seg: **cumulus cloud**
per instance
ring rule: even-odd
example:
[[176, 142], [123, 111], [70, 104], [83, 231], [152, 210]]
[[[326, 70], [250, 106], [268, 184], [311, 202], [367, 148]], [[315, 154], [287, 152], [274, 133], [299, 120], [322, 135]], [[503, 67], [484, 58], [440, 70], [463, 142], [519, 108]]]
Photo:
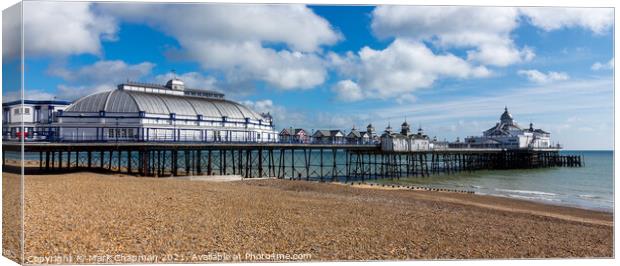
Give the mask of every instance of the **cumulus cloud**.
[[508, 7], [471, 7], [403, 6], [379, 6], [372, 13], [372, 22], [371, 26], [374, 34], [381, 38], [396, 37], [405, 37], [420, 41], [427, 41], [441, 48], [462, 48], [467, 49], [467, 59], [487, 65], [505, 66], [519, 62], [531, 60], [534, 56], [533, 50], [527, 47], [517, 48], [509, 33], [518, 26], [518, 9]]
[[597, 34], [604, 34], [610, 29], [613, 24], [614, 18], [613, 8], [571, 8], [549, 7], [528, 7], [526, 8], [520, 8], [520, 12], [525, 15], [531, 24], [544, 30], [548, 31], [571, 27], [580, 27], [591, 31]]
[[364, 96], [362, 91], [358, 84], [350, 80], [343, 80], [336, 83], [331, 90], [335, 92], [338, 99], [344, 101], [354, 101], [363, 100]]
[[518, 70], [518, 74], [526, 77], [529, 81], [541, 84], [548, 83], [555, 81], [563, 81], [569, 79], [569, 75], [563, 72], [557, 72], [551, 71], [544, 73], [534, 69], [528, 70]]
[[614, 69], [614, 58], [611, 58], [608, 62], [604, 63], [599, 62], [595, 62], [591, 67], [591, 69], [595, 71], [602, 70], [610, 70]]
[[121, 60], [101, 60], [89, 65], [83, 66], [75, 70], [71, 70], [61, 66], [56, 66], [49, 69], [48, 74], [59, 77], [65, 80], [66, 84], [59, 85], [57, 89], [59, 97], [66, 99], [72, 99], [100, 91], [109, 90], [115, 88], [117, 84], [130, 80], [138, 80], [150, 74], [155, 64], [148, 62], [144, 62], [137, 64], [128, 64]]
[[184, 57], [199, 62], [204, 69], [221, 71], [228, 81], [235, 82], [246, 80], [258, 80], [280, 89], [308, 89], [323, 83], [327, 75], [325, 64], [319, 55], [322, 46], [334, 44], [342, 38], [325, 19], [313, 13], [311, 9], [301, 5], [233, 5], [211, 4], [153, 4], [149, 5], [139, 4], [123, 4], [123, 8], [119, 8], [118, 4], [98, 4], [99, 8], [124, 20], [137, 23], [144, 23], [175, 37], [180, 43]]
[[340, 98], [351, 101], [366, 98], [390, 98], [410, 93], [418, 89], [431, 87], [438, 78], [476, 78], [490, 76], [490, 72], [485, 66], [476, 66], [463, 59], [451, 54], [435, 54], [421, 42], [397, 39], [384, 50], [377, 50], [367, 47], [362, 48], [357, 54], [350, 53], [342, 57], [334, 54], [330, 55], [332, 63], [340, 72], [344, 76], [352, 76], [353, 80], [342, 80], [333, 88]]
[[[554, 30], [564, 27], [584, 27], [596, 33], [603, 33], [613, 21], [613, 15], [609, 9], [565, 8], [536, 8], [439, 6], [379, 6], [372, 11], [371, 29], [376, 37], [394, 40], [385, 50], [374, 50], [366, 46], [357, 53], [349, 52], [342, 55], [329, 54], [330, 62], [338, 70], [343, 80], [332, 87], [338, 99], [352, 101], [368, 98], [395, 98], [399, 104], [414, 101], [416, 96], [411, 93], [418, 89], [431, 87], [440, 78], [476, 78], [489, 76], [491, 72], [488, 67], [504, 67], [533, 60], [536, 55], [533, 48], [525, 45], [518, 48], [513, 39], [512, 33], [521, 23], [523, 19], [528, 19], [532, 25], [548, 30]], [[567, 73], [553, 72], [543, 73], [537, 70], [522, 70], [518, 72], [533, 82], [542, 83], [569, 79]], [[603, 65], [596, 65], [592, 68], [601, 69]], [[451, 52], [458, 49], [458, 56]]]
[[118, 26], [112, 17], [99, 14], [93, 11], [90, 4], [86, 2], [56, 2], [28, 1], [23, 3], [24, 13], [23, 23], [25, 56], [65, 56], [75, 54], [101, 54], [101, 40], [115, 40]]

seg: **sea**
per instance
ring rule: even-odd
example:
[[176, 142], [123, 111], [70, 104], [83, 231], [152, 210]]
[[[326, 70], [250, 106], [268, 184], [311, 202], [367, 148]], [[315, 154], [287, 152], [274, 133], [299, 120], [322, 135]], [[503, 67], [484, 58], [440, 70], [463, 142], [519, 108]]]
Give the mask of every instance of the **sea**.
[[401, 183], [416, 184], [424, 187], [455, 189], [473, 191], [477, 194], [488, 195], [534, 201], [550, 204], [613, 212], [614, 196], [613, 151], [561, 151], [562, 155], [582, 155], [586, 165], [579, 167], [559, 167], [539, 169], [509, 170], [489, 170], [470, 172], [461, 172], [449, 175], [437, 175], [424, 178], [419, 177], [402, 179], [397, 182]]
[[[459, 172], [451, 174], [433, 175], [429, 177], [417, 177], [401, 178], [397, 180], [382, 180], [381, 182], [415, 185], [433, 188], [455, 189], [472, 191], [481, 195], [488, 195], [534, 201], [550, 204], [612, 212], [614, 204], [614, 192], [613, 151], [560, 151], [564, 155], [578, 155], [583, 156], [583, 167], [558, 167], [534, 169], [512, 170], [485, 170], [470, 172]], [[296, 168], [303, 169], [303, 153], [296, 154]], [[321, 171], [319, 165], [310, 165], [311, 172], [317, 173]], [[38, 160], [38, 154], [26, 154], [26, 159]], [[344, 153], [338, 152], [338, 161], [344, 162], [346, 157]], [[340, 174], [346, 172], [344, 164], [338, 166]], [[325, 165], [331, 165], [331, 161], [327, 155]], [[287, 178], [292, 175], [287, 167], [286, 172]], [[338, 179], [344, 182], [346, 178], [341, 175]], [[19, 158], [18, 153], [14, 156], [7, 154], [7, 157], [14, 157]], [[322, 171], [329, 172], [332, 168], [326, 168]]]

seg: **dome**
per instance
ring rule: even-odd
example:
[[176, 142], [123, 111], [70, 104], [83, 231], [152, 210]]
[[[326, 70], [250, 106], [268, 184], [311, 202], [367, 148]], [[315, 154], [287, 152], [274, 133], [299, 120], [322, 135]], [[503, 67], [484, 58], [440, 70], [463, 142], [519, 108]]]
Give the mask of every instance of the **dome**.
[[507, 107], [505, 107], [505, 110], [503, 114], [501, 115], [500, 120], [503, 123], [507, 124], [511, 124], [513, 121], [513, 119], [511, 115], [508, 111]]
[[81, 98], [77, 100], [67, 108], [64, 112], [101, 112], [99, 111], [111, 112], [136, 113], [142, 111], [148, 114], [162, 114], [167, 115], [171, 114], [193, 116], [201, 115], [205, 118], [213, 118], [220, 119], [224, 117], [235, 119], [243, 119], [248, 118], [256, 120], [264, 119], [261, 115], [257, 113], [245, 106], [235, 102], [223, 99], [166, 94], [149, 93], [118, 89], [114, 90], [92, 94]]

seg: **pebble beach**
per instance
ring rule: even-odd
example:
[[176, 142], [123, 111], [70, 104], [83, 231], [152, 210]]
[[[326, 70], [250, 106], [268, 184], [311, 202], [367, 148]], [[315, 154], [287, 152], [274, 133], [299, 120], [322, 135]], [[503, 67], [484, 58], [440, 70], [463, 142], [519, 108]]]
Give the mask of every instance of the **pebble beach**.
[[[512, 199], [451, 192], [426, 191], [286, 180], [248, 180], [224, 182], [168, 178], [150, 178], [81, 172], [59, 175], [33, 175], [25, 177], [25, 261], [41, 263], [70, 263], [272, 261], [458, 259], [509, 258], [608, 258], [613, 256], [613, 217], [611, 213], [548, 205]], [[8, 180], [19, 180], [19, 176], [5, 173], [3, 179]], [[5, 239], [5, 246], [15, 246], [10, 239]]]

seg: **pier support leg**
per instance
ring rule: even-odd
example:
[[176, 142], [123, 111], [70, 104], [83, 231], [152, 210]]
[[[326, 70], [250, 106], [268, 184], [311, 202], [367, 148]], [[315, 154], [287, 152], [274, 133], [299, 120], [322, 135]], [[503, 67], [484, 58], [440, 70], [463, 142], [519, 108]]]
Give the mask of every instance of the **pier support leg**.
[[202, 175], [201, 161], [202, 153], [201, 155], [201, 150], [197, 150], [196, 153], [196, 169], [197, 175]]
[[258, 152], [258, 167], [259, 177], [263, 178], [263, 154], [262, 149], [259, 149]]
[[46, 151], [45, 160], [45, 167], [46, 171], [49, 171], [50, 167], [50, 152], [48, 151]]
[[132, 152], [133, 151], [129, 150], [127, 152], [127, 172], [128, 174], [132, 174]]

